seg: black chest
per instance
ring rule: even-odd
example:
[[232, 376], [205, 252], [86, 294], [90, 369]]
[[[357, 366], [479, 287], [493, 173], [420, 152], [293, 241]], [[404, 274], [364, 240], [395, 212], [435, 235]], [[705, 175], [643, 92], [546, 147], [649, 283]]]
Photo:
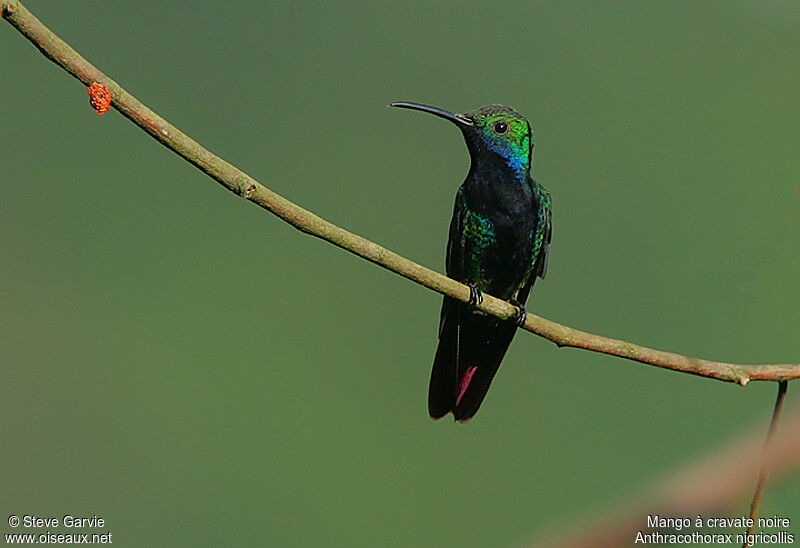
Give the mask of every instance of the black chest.
[[491, 222], [498, 237], [507, 232], [512, 237], [530, 234], [536, 229], [540, 207], [540, 198], [536, 193], [530, 176], [521, 177], [498, 170], [473, 170], [462, 186], [467, 208]]
[[[471, 266], [470, 272], [485, 290], [502, 298], [509, 298], [524, 283], [531, 271], [534, 263], [534, 240], [536, 236], [540, 212], [540, 198], [530, 177], [511, 177], [503, 173], [472, 171], [462, 186], [466, 208], [484, 224], [489, 237], [466, 243], [468, 250], [466, 259]], [[467, 224], [467, 231], [471, 232], [472, 227]], [[468, 232], [464, 237], [471, 238]]]

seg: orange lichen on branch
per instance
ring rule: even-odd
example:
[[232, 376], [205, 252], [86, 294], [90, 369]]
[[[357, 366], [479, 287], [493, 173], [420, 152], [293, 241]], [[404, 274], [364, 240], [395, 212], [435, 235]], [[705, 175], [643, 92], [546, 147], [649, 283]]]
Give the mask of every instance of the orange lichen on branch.
[[94, 108], [98, 115], [101, 115], [108, 111], [111, 105], [112, 99], [110, 90], [104, 85], [98, 82], [93, 82], [87, 89], [90, 99], [90, 105]]

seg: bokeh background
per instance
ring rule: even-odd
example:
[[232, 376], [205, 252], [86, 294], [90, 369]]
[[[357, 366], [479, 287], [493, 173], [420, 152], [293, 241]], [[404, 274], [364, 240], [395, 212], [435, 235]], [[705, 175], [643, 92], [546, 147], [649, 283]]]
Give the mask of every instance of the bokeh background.
[[[740, 387], [553, 345], [528, 333], [518, 335], [477, 418], [466, 426], [427, 418], [426, 393], [438, 322], [439, 296], [291, 228], [229, 193], [117, 114], [94, 115], [82, 85], [45, 59], [10, 26], [0, 26], [0, 185], [0, 360], [1, 532], [8, 514], [100, 515], [119, 545], [495, 546], [542, 540], [632, 497], [666, 474], [768, 421], [776, 387], [762, 382]], [[468, 156], [458, 130], [440, 119], [385, 107], [391, 100], [417, 100], [461, 111], [500, 101], [530, 116], [535, 134], [535, 174], [554, 194], [554, 232], [549, 277], [535, 287], [532, 310], [575, 327], [691, 355], [745, 363], [800, 361], [797, 271], [800, 266], [800, 111], [797, 107], [800, 5], [790, 2], [575, 2], [461, 3], [64, 2], [27, 0], [26, 5], [59, 35], [128, 90], [199, 141], [291, 200], [421, 263], [441, 270], [453, 197], [467, 170]], [[769, 484], [762, 511], [800, 521], [799, 474]]]

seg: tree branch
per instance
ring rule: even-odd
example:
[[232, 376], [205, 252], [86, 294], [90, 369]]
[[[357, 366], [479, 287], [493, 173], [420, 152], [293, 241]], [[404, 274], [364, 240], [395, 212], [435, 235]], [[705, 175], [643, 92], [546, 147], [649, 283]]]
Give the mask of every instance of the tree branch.
[[[226, 188], [272, 213], [301, 231], [324, 240], [428, 288], [463, 302], [469, 301], [469, 287], [405, 258], [365, 238], [337, 226], [270, 190], [248, 175], [212, 153], [151, 110], [85, 59], [44, 25], [17, 0], [0, 0], [3, 18], [16, 28], [47, 57], [86, 85], [98, 82], [108, 87], [113, 98], [113, 107], [165, 146], [204, 172]], [[664, 368], [729, 382], [736, 382], [743, 386], [752, 380], [786, 381], [800, 377], [800, 364], [752, 365], [739, 365], [693, 358], [674, 353], [656, 350], [628, 342], [597, 335], [571, 328], [530, 313], [522, 328], [547, 339], [562, 347], [571, 347], [594, 351]], [[517, 307], [486, 294], [478, 309], [502, 319], [512, 319]]]

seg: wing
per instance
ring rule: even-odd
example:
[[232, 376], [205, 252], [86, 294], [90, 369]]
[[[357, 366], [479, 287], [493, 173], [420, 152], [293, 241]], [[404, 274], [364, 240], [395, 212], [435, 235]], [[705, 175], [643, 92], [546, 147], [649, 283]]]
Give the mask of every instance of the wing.
[[[455, 201], [454, 209], [450, 224], [445, 263], [447, 276], [456, 280], [463, 280], [465, 249], [465, 243], [463, 234], [463, 230], [466, 213], [466, 207], [461, 189], [459, 189]], [[445, 316], [448, 308], [447, 304], [451, 299], [445, 297], [440, 316], [439, 335], [441, 337], [445, 322]]]
[[[443, 301], [439, 331], [439, 340], [430, 380], [428, 405], [431, 417], [440, 418], [452, 411], [456, 420], [465, 421], [474, 416], [483, 400], [516, 331], [515, 325], [475, 311], [460, 301], [445, 297]], [[458, 193], [450, 229], [447, 252], [447, 275], [462, 282], [466, 279], [466, 261], [470, 244], [464, 236], [464, 227], [468, 213], [462, 194]]]
[[464, 225], [467, 212], [466, 203], [461, 189], [459, 189], [455, 201], [453, 214], [450, 225], [447, 249], [446, 254], [446, 270], [448, 277], [458, 280], [462, 280], [464, 271], [465, 253]]
[[545, 278], [549, 259], [549, 249], [552, 237], [551, 207], [548, 199], [547, 203], [541, 209], [541, 223], [542, 237], [532, 271], [525, 283], [518, 293], [516, 298], [518, 302], [524, 305], [537, 278]]
[[552, 237], [551, 206], [548, 195], [547, 203], [542, 209], [542, 216], [543, 234], [542, 243], [536, 261], [534, 271], [539, 278], [544, 278], [546, 274], [549, 256], [549, 249]]
[[[428, 404], [430, 416], [438, 419], [451, 411], [454, 405], [458, 380], [458, 362], [460, 331], [460, 317], [463, 312], [461, 303], [448, 297], [444, 297], [441, 310], [439, 329], [439, 341], [430, 380]], [[460, 188], [456, 197], [453, 215], [451, 221], [446, 254], [446, 271], [448, 276], [457, 280], [463, 279], [465, 248], [463, 230], [466, 208]]]

